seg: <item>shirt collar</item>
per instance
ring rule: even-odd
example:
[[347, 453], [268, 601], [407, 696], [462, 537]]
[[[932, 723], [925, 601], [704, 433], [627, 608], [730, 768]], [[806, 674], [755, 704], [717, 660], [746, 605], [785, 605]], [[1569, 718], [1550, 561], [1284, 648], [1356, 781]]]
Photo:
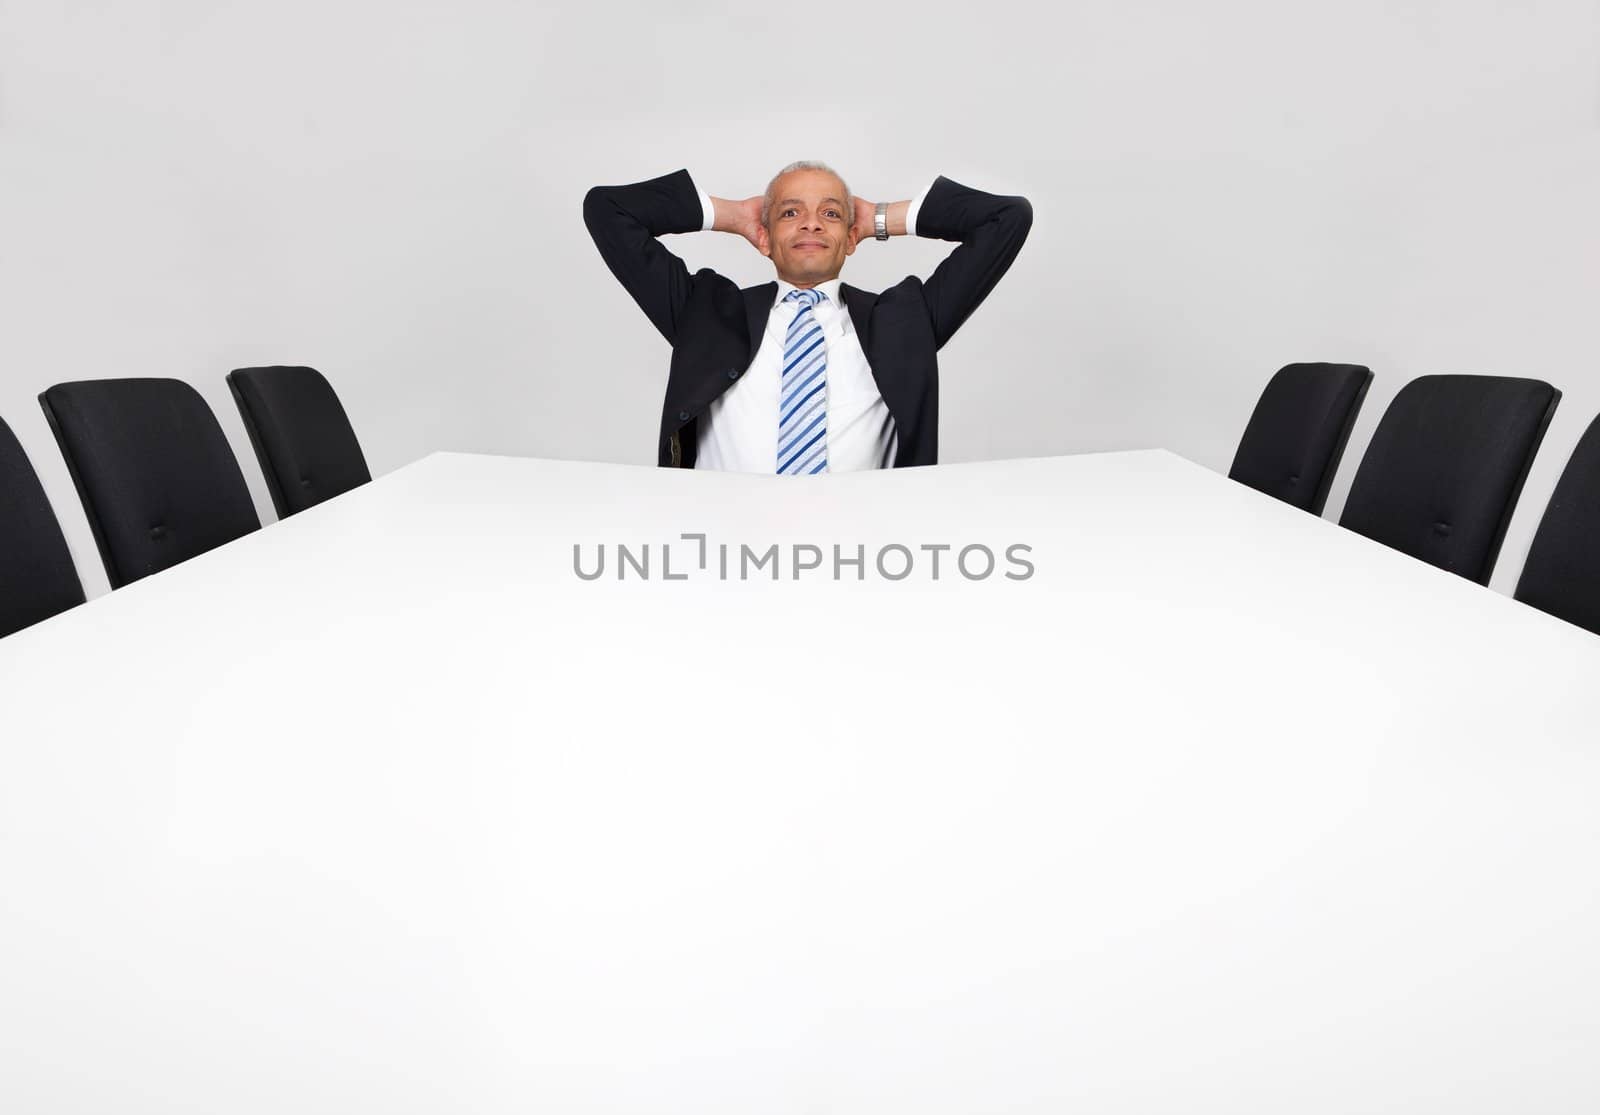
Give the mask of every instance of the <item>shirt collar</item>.
[[[840, 307], [840, 288], [843, 280], [836, 278], [817, 285], [814, 289], [826, 295], [829, 304], [836, 308]], [[779, 279], [774, 306], [781, 304], [790, 292], [798, 288], [785, 280]]]

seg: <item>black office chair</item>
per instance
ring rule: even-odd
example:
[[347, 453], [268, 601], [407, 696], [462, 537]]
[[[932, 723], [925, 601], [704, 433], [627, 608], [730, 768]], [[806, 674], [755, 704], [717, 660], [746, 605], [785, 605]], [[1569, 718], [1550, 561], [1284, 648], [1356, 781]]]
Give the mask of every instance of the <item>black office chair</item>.
[[1374, 373], [1359, 364], [1297, 363], [1280, 368], [1265, 387], [1242, 436], [1228, 477], [1319, 516], [1325, 505], [1336, 472]]
[[320, 373], [309, 367], [275, 366], [238, 369], [226, 376], [258, 458], [279, 517], [284, 518], [370, 481], [371, 476], [355, 434], [334, 389]]
[[195, 389], [177, 380], [144, 378], [70, 382], [50, 387], [38, 397], [67, 463], [114, 589], [183, 561], [258, 529], [260, 524], [240, 470], [213, 413]]
[[1533, 540], [1516, 589], [1515, 598], [1593, 632], [1600, 633], [1600, 417], [1595, 418], [1580, 439], [1557, 484]]
[[1482, 584], [1487, 584], [1523, 483], [1562, 393], [1539, 380], [1494, 376], [1442, 375], [1420, 377], [1401, 389], [1379, 423], [1355, 477], [1340, 522], [1344, 526], [1419, 559]]
[[0, 419], [0, 638], [85, 602], [85, 596], [60, 526], [36, 473], [9, 426]]

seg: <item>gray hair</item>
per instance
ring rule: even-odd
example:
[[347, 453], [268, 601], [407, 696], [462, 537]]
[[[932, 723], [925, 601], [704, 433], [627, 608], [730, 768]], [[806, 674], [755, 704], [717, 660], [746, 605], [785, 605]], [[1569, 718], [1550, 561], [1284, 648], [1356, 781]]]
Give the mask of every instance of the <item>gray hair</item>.
[[844, 188], [845, 195], [843, 201], [846, 214], [846, 228], [853, 227], [855, 219], [854, 199], [841, 175], [830, 166], [822, 162], [813, 160], [800, 160], [787, 165], [774, 176], [769, 183], [763, 196], [760, 219], [762, 227], [769, 227], [770, 212], [775, 200], [775, 190], [778, 182], [783, 176], [795, 171], [808, 170], [825, 172], [839, 179]]

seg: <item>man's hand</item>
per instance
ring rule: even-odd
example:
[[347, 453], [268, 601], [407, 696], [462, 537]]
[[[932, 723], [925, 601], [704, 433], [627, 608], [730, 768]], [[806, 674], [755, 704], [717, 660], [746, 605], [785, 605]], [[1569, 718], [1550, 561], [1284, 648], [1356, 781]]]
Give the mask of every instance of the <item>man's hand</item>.
[[874, 225], [876, 204], [856, 195], [853, 200], [854, 204], [854, 221], [850, 229], [853, 245], [858, 245], [864, 239], [871, 239], [875, 237], [875, 229]]
[[760, 220], [763, 197], [759, 195], [741, 200], [732, 200], [712, 197], [714, 216], [713, 230], [743, 235], [760, 252], [762, 248], [761, 235], [763, 231]]

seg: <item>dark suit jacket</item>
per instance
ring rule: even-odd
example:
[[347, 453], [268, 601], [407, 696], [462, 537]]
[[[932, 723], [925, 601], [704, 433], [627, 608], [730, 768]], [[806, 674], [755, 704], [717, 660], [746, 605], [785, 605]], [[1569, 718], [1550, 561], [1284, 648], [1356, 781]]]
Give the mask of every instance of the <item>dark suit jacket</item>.
[[[586, 225], [608, 267], [673, 348], [658, 443], [658, 462], [663, 466], [694, 467], [698, 421], [711, 403], [745, 373], [755, 356], [776, 296], [776, 282], [743, 289], [709, 268], [693, 274], [656, 237], [701, 230], [704, 218], [698, 193], [686, 170], [638, 184], [591, 188], [583, 204]], [[1032, 208], [1025, 198], [990, 195], [938, 177], [916, 215], [916, 234], [960, 243], [925, 282], [912, 275], [879, 295], [841, 284], [842, 298], [897, 433], [896, 467], [937, 463], [938, 408], [937, 352], [999, 282], [1022, 246], [1031, 226]]]

